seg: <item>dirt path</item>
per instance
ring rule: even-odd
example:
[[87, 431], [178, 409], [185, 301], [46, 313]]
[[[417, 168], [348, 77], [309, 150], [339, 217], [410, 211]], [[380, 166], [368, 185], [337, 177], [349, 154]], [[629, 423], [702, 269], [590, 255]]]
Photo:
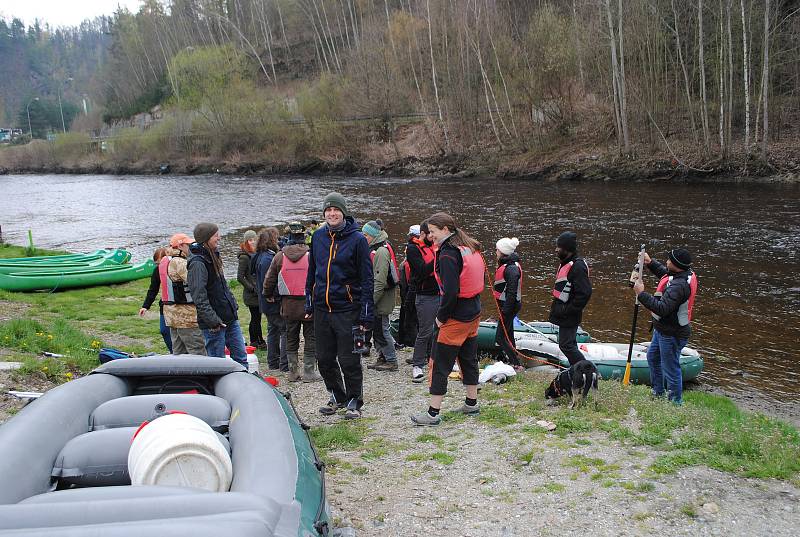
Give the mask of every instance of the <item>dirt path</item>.
[[[329, 452], [334, 461], [327, 476], [328, 497], [337, 524], [355, 527], [357, 536], [418, 535], [457, 536], [590, 535], [743, 535], [763, 534], [795, 536], [800, 515], [800, 490], [791, 483], [775, 480], [747, 479], [701, 467], [686, 468], [671, 476], [655, 476], [648, 468], [659, 452], [650, 447], [624, 446], [602, 433], [571, 434], [563, 437], [540, 430], [529, 417], [520, 416], [516, 423], [505, 425], [469, 418], [446, 422], [435, 428], [412, 427], [408, 415], [427, 407], [426, 386], [410, 383], [410, 366], [403, 365], [398, 373], [379, 373], [365, 369], [365, 408], [363, 424], [369, 428], [362, 448]], [[328, 399], [321, 383], [288, 385], [301, 417], [312, 427], [343, 422], [342, 416], [322, 417], [316, 409]], [[464, 391], [456, 384], [445, 399], [444, 409], [460, 405]], [[408, 354], [400, 353], [401, 363]]]

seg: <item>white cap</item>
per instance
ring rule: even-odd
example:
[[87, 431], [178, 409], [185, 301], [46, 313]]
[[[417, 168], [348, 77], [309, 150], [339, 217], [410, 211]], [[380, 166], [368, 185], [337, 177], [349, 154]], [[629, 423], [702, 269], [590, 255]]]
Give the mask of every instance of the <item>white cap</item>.
[[498, 240], [496, 244], [496, 249], [500, 251], [503, 255], [509, 255], [514, 252], [519, 244], [519, 241], [517, 237], [511, 238], [504, 237]]
[[420, 225], [413, 225], [409, 227], [408, 234], [410, 236], [419, 236], [420, 234]]

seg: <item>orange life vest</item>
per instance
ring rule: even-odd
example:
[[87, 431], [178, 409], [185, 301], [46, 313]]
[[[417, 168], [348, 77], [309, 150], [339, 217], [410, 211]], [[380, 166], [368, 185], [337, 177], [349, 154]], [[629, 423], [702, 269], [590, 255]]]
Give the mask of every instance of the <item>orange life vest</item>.
[[[565, 303], [569, 300], [571, 293], [572, 285], [568, 279], [568, 275], [576, 260], [573, 260], [560, 267], [557, 272], [554, 287], [552, 291], [553, 298]], [[587, 274], [589, 270], [588, 264], [583, 259], [579, 259], [587, 268]]]
[[281, 269], [278, 276], [278, 293], [282, 296], [304, 296], [305, 292], [305, 287], [309, 263], [309, 254], [307, 251], [302, 257], [295, 262], [291, 261], [284, 252]]
[[[382, 247], [386, 247], [390, 255], [390, 264], [389, 278], [387, 278], [387, 286], [391, 288], [399, 284], [400, 281], [398, 265], [394, 251], [392, 247], [387, 240]], [[371, 262], [374, 264], [374, 260], [377, 249], [375, 250], [371, 250], [370, 255]]]
[[[697, 277], [694, 272], [690, 272], [686, 280], [690, 287], [690, 295], [688, 299], [680, 305], [676, 313], [678, 322], [680, 326], [687, 326], [691, 322], [694, 303], [698, 285], [697, 281]], [[653, 296], [660, 298], [666, 289], [671, 283], [673, 279], [672, 275], [667, 274], [662, 277]], [[652, 317], [656, 320], [660, 320], [661, 317], [651, 312]]]
[[[458, 247], [462, 257], [463, 267], [459, 279], [459, 289], [458, 298], [473, 298], [482, 292], [485, 284], [484, 280], [485, 266], [483, 258], [479, 252], [476, 252], [465, 246]], [[435, 259], [434, 275], [440, 288], [440, 295], [444, 294], [441, 280], [437, 270], [436, 271], [437, 259]]]
[[[502, 264], [497, 269], [495, 275], [492, 293], [496, 299], [506, 301], [506, 283], [504, 274], [507, 264]], [[519, 268], [520, 272], [520, 276], [519, 283], [517, 287], [516, 297], [518, 302], [522, 300], [522, 290], [523, 274], [521, 266], [517, 261], [513, 264]]]
[[[435, 252], [434, 248], [429, 246], [423, 241], [417, 238], [413, 238], [412, 241], [419, 250], [423, 258], [424, 263], [427, 264], [435, 260]], [[411, 268], [406, 258], [402, 264], [406, 277], [406, 281], [411, 281]], [[425, 275], [422, 279], [430, 275]]]

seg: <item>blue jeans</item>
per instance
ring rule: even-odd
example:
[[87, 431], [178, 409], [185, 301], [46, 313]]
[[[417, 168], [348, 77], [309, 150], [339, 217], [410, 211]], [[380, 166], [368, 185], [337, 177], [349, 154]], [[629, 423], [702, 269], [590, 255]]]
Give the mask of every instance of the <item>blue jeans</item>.
[[163, 313], [160, 313], [160, 332], [167, 348], [168, 348], [170, 354], [172, 354], [173, 350], [170, 329], [166, 326], [165, 319]]
[[390, 331], [390, 321], [388, 316], [380, 315], [375, 315], [375, 326], [373, 330], [373, 338], [375, 345], [383, 354], [387, 362], [396, 363], [397, 359], [395, 347], [395, 342]]
[[678, 405], [682, 404], [682, 373], [680, 367], [680, 357], [682, 349], [687, 345], [687, 339], [673, 336], [667, 336], [660, 334], [658, 330], [654, 328], [652, 342], [648, 348], [647, 355], [653, 394], [657, 396], [662, 396], [666, 385], [669, 400]]
[[235, 361], [247, 367], [247, 356], [244, 338], [238, 320], [233, 320], [224, 328], [218, 330], [202, 329], [207, 355], [225, 358], [225, 347], [227, 346], [230, 351], [231, 358]]

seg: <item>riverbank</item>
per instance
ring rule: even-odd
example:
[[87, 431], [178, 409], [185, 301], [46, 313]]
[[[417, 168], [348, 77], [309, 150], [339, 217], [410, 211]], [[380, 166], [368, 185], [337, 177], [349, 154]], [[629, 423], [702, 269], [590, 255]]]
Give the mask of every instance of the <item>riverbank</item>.
[[[277, 373], [281, 389], [290, 391], [301, 417], [308, 425], [327, 466], [327, 492], [337, 526], [353, 526], [358, 536], [423, 534], [500, 536], [542, 534], [640, 535], [653, 533], [751, 535], [769, 527], [771, 535], [794, 535], [800, 502], [800, 432], [780, 419], [740, 410], [731, 399], [694, 390], [685, 393], [685, 406], [678, 408], [649, 397], [649, 390], [641, 385], [624, 388], [616, 381], [602, 381], [597, 408], [591, 403], [571, 412], [564, 401], [555, 406], [546, 406], [542, 394], [552, 375], [528, 372], [504, 385], [486, 385], [479, 394], [483, 412], [477, 417], [465, 417], [446, 410], [459, 405], [464, 392], [455, 382], [445, 400], [442, 426], [423, 430], [412, 426], [407, 415], [426, 408], [426, 386], [410, 383], [409, 350], [400, 351], [401, 371], [385, 374], [365, 369], [365, 418], [354, 424], [337, 416], [324, 418], [316, 411], [326, 398], [322, 384], [288, 384], [285, 373]], [[136, 314], [149, 282], [142, 280], [126, 284], [52, 293], [0, 293], [0, 360], [22, 362], [20, 370], [0, 372], [0, 424], [21, 409], [22, 402], [5, 394], [9, 390], [44, 391], [87, 372], [97, 365], [96, 348], [109, 345], [133, 352], [165, 352], [158, 331], [157, 310], [141, 318]], [[43, 358], [41, 351], [64, 353], [64, 358]], [[556, 427], [551, 432], [537, 424], [544, 419]], [[17, 247], [5, 247], [0, 254], [14, 254]], [[240, 309], [244, 326], [248, 322], [246, 308]]]
[[290, 158], [271, 159], [269, 155], [236, 153], [221, 157], [173, 155], [149, 158], [146, 153], [126, 154], [87, 152], [72, 153], [48, 148], [45, 141], [36, 141], [26, 146], [7, 148], [0, 152], [0, 174], [84, 174], [139, 175], [167, 174], [186, 175], [216, 174], [238, 176], [313, 175], [396, 177], [477, 178], [540, 181], [619, 181], [743, 183], [800, 183], [800, 147], [794, 140], [771, 143], [769, 157], [766, 161], [755, 153], [747, 155], [742, 147], [733, 147], [725, 158], [715, 153], [707, 153], [690, 142], [672, 141], [669, 150], [644, 144], [633, 147], [629, 156], [620, 155], [616, 147], [572, 140], [544, 149], [474, 147], [445, 154], [435, 151], [436, 144], [428, 143], [419, 125], [405, 125], [398, 130], [398, 138], [392, 143], [368, 143], [324, 154], [297, 154]]

